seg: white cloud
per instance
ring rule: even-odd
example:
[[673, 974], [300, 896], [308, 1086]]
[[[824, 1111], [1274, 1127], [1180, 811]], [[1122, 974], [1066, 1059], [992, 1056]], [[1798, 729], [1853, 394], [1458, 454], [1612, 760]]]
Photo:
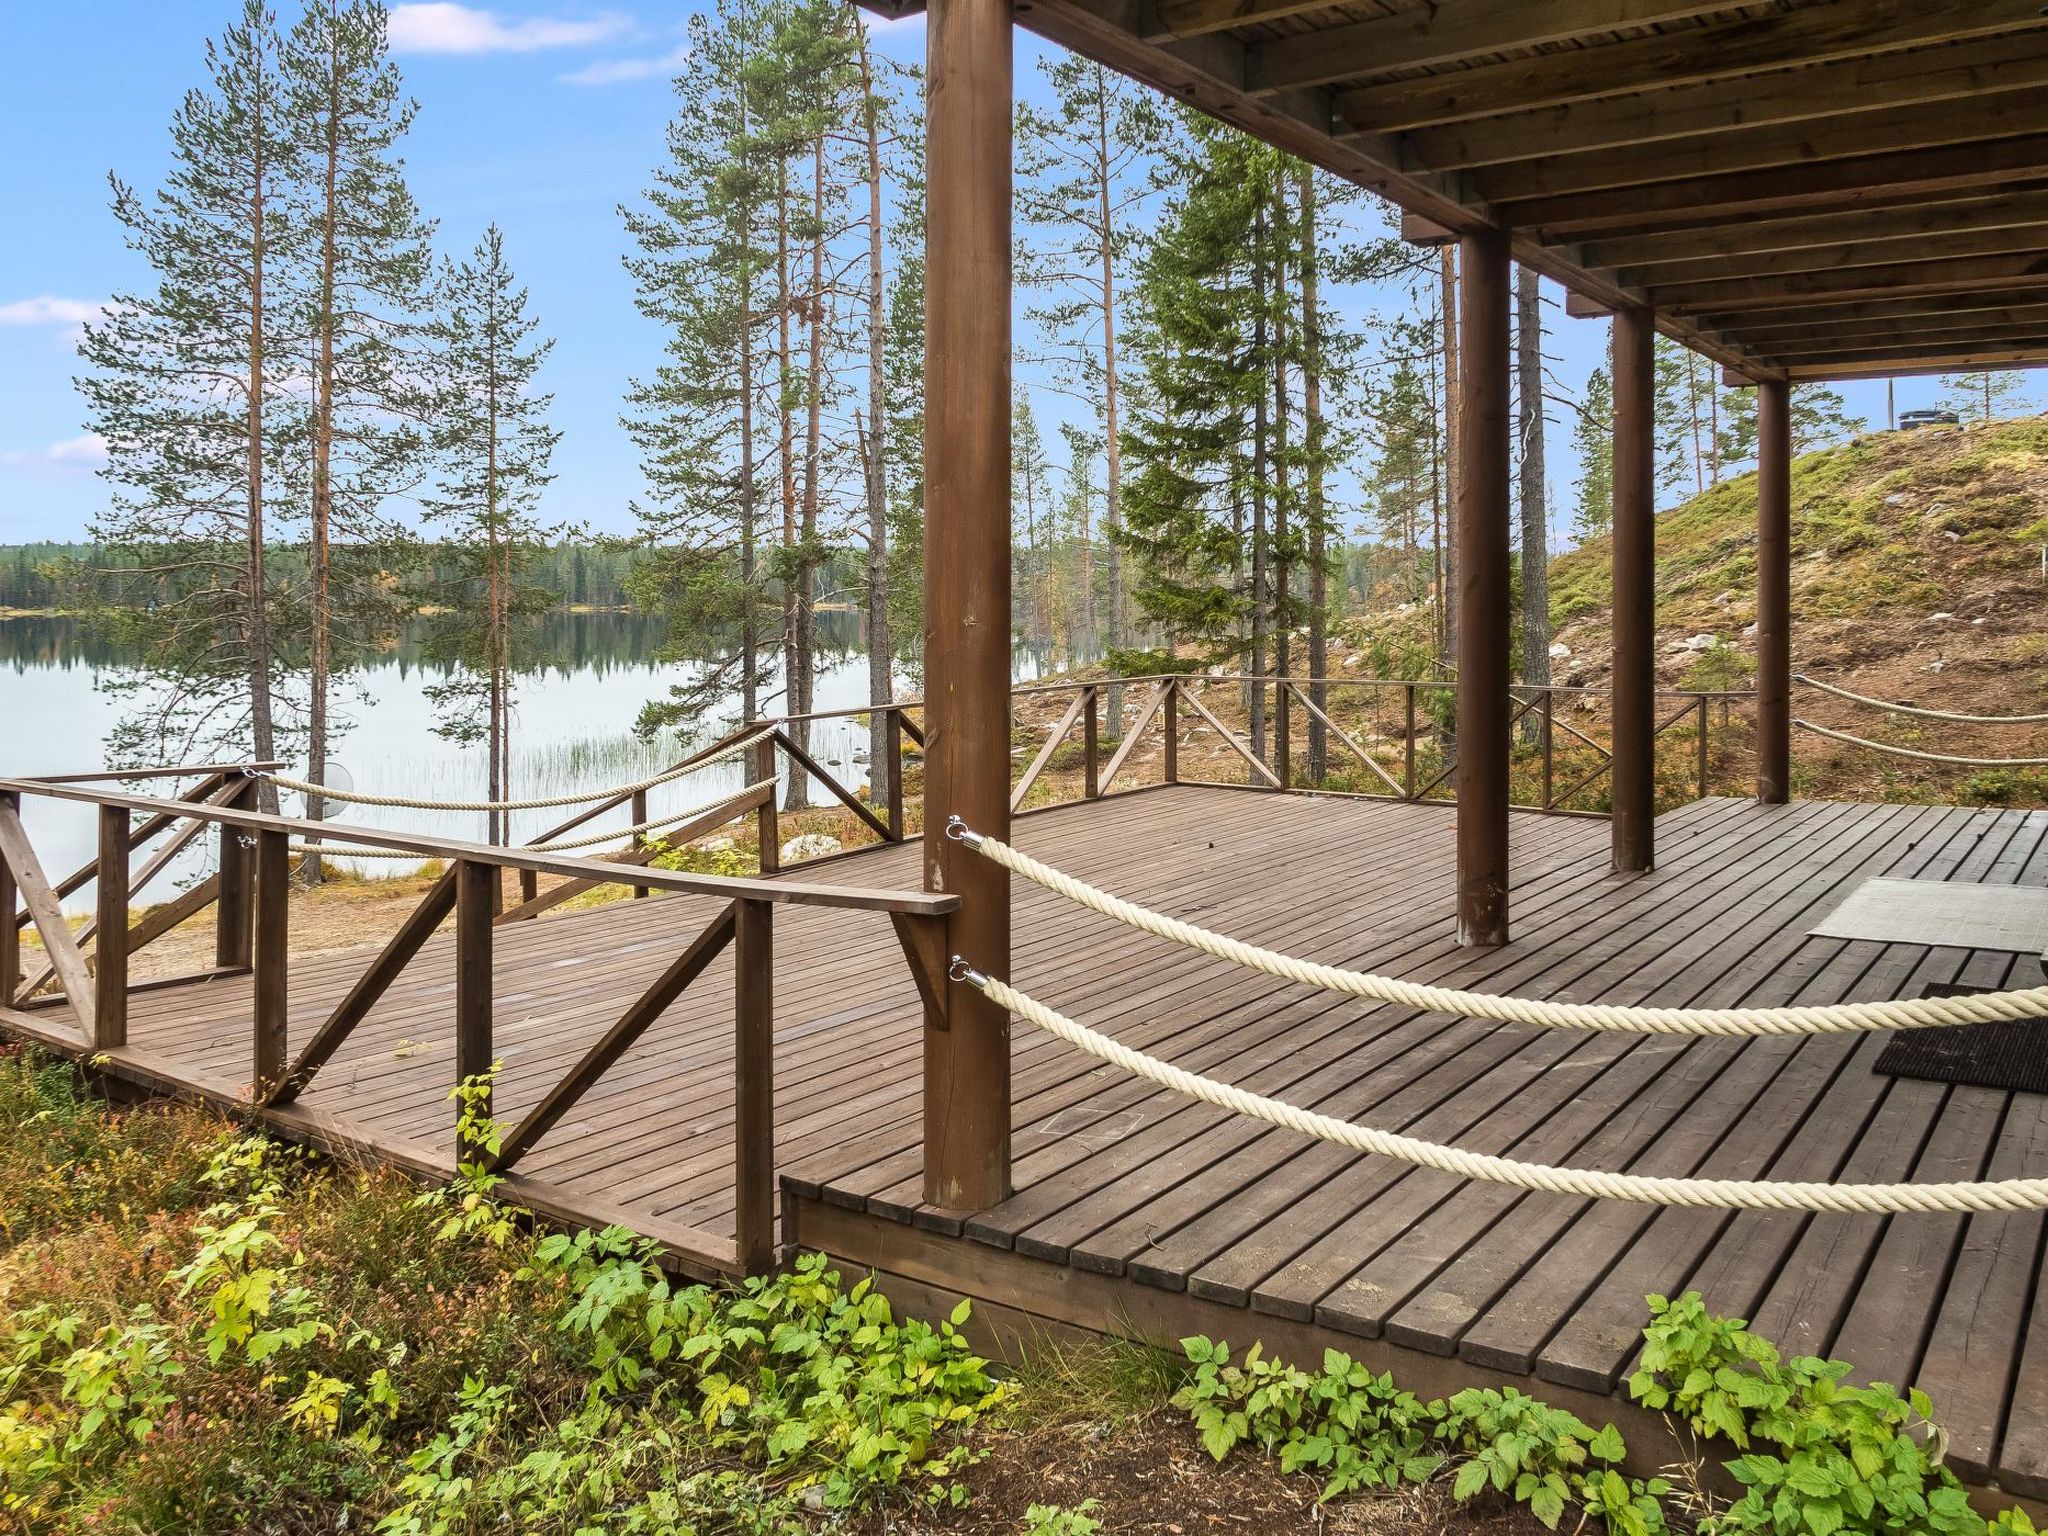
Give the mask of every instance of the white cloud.
[[388, 36], [395, 53], [474, 54], [533, 51], [589, 45], [618, 36], [630, 28], [629, 17], [606, 11], [581, 20], [543, 16], [509, 19], [497, 12], [443, 0], [428, 0], [424, 3], [404, 3], [393, 6], [388, 13]]
[[562, 76], [566, 83], [589, 86], [601, 86], [656, 77], [669, 77], [680, 73], [688, 63], [690, 52], [688, 43], [684, 43], [657, 57], [623, 59], [599, 62]]
[[82, 469], [95, 469], [107, 462], [107, 446], [104, 438], [95, 433], [86, 433], [75, 437], [61, 440], [37, 449], [0, 451], [0, 465], [11, 467], [67, 470]]
[[30, 327], [53, 326], [78, 326], [101, 317], [104, 307], [101, 301], [75, 300], [45, 294], [0, 305], [0, 325]]

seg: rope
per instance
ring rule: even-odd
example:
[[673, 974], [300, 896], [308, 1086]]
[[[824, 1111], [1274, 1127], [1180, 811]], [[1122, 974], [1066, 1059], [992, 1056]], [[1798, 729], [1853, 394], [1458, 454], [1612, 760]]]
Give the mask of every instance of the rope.
[[[588, 847], [618, 839], [636, 837], [651, 830], [673, 826], [697, 816], [719, 804], [772, 787], [775, 781], [764, 780], [714, 802], [654, 818], [629, 827], [610, 829], [580, 838], [539, 844], [517, 845], [522, 852], [563, 852]], [[293, 844], [292, 853], [313, 856], [410, 859], [424, 860], [438, 856], [393, 849], [341, 847], [309, 844]]]
[[606, 789], [546, 798], [494, 801], [452, 801], [396, 796], [383, 796], [340, 790], [264, 771], [253, 773], [279, 787], [337, 802], [391, 808], [471, 812], [508, 811], [559, 808], [612, 797], [623, 798], [660, 785], [739, 755], [772, 733], [772, 728], [748, 735], [716, 753], [670, 769], [641, 781]]
[[1948, 721], [1979, 724], [2031, 724], [2048, 723], [2048, 714], [2036, 714], [2001, 716], [1981, 715], [1944, 711], [1893, 702], [1858, 693], [1804, 674], [1794, 674], [1796, 680], [1822, 691], [1854, 702], [1880, 708], [1895, 713]]
[[1853, 1184], [1661, 1177], [1551, 1166], [1478, 1153], [1348, 1122], [1192, 1073], [1085, 1027], [1003, 983], [983, 976], [955, 961], [954, 973], [1000, 1006], [1092, 1056], [1160, 1086], [1238, 1114], [1348, 1148], [1469, 1179], [1540, 1192], [1658, 1205], [1740, 1210], [1786, 1210], [1859, 1213], [2024, 1211], [2048, 1208], [2048, 1178], [2021, 1178], [1981, 1183]]
[[2048, 987], [1954, 997], [1770, 1008], [1688, 1009], [1540, 1001], [1440, 987], [1306, 961], [1225, 936], [1125, 901], [1031, 858], [1001, 842], [968, 830], [955, 819], [947, 832], [1000, 865], [1074, 902], [1134, 928], [1283, 980], [1399, 1006], [1484, 1020], [1553, 1028], [1649, 1034], [1747, 1037], [1941, 1027], [2015, 1019], [2048, 1018]]
[[1876, 741], [1833, 729], [1802, 719], [1794, 719], [1792, 723], [1818, 735], [1883, 753], [1924, 761], [1953, 765], [1995, 767], [2017, 767], [2048, 766], [2048, 758], [2010, 758], [1965, 756], [1927, 752]]

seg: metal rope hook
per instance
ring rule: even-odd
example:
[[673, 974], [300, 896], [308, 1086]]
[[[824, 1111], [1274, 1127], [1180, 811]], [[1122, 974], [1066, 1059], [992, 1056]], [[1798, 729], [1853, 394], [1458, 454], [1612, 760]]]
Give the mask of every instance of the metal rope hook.
[[978, 990], [985, 990], [987, 978], [977, 971], [962, 956], [955, 954], [951, 958], [947, 973], [948, 979], [956, 983], [963, 983], [973, 986]]
[[971, 829], [959, 815], [949, 816], [944, 835], [950, 840], [962, 843], [970, 848], [979, 849], [984, 840], [984, 835]]

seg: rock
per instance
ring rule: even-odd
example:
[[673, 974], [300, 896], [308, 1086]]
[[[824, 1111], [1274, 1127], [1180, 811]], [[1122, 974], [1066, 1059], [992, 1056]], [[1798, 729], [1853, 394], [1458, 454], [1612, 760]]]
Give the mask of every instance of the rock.
[[1725, 607], [1733, 603], [1737, 595], [1731, 590], [1724, 590], [1712, 600], [1715, 605]]
[[842, 850], [842, 844], [839, 839], [826, 834], [816, 833], [806, 833], [790, 839], [783, 844], [780, 851], [780, 859], [784, 864], [836, 853]]
[[1944, 670], [1945, 666], [1945, 659], [1938, 658], [1930, 663], [1927, 670], [1931, 672], [1938, 673]]
[[1952, 611], [1937, 611], [1929, 615], [1929, 622], [1937, 622], [1951, 620], [1956, 616]]
[[1908, 499], [1904, 492], [1894, 492], [1884, 497], [1884, 505], [1891, 507], [1902, 505]]
[[1362, 665], [1363, 658], [1353, 653], [1344, 657], [1341, 664], [1344, 669], [1355, 669]]
[[709, 853], [719, 853], [731, 851], [737, 846], [733, 837], [721, 835], [695, 845], [699, 850]]
[[1549, 647], [1548, 652], [1549, 656], [1554, 659], [1568, 658], [1572, 653], [1569, 647], [1562, 642], [1553, 642]]
[[1711, 633], [1700, 633], [1689, 637], [1685, 643], [1686, 649], [1696, 652], [1717, 648], [1721, 643], [1718, 635]]
[[1754, 638], [1758, 632], [1759, 627], [1757, 623], [1752, 622], [1741, 631], [1744, 638]]

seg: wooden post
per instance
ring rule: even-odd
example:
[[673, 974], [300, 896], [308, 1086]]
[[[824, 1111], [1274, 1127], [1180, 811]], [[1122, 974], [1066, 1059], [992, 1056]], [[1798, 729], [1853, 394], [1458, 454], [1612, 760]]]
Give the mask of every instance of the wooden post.
[[[980, 833], [1008, 837], [1011, 592], [1011, 207], [1013, 44], [1010, 0], [932, 0], [927, 9], [926, 502], [926, 886], [960, 896], [962, 907], [947, 918], [947, 947], [986, 975], [1006, 979], [1010, 972], [1010, 885], [1008, 873], [945, 835], [949, 817], [959, 816]], [[970, 985], [948, 981], [948, 1021], [927, 1016], [924, 1038], [924, 1194], [941, 1208], [980, 1208], [1002, 1201], [1011, 1189], [1009, 1017]]]
[[[216, 931], [216, 965], [223, 968], [248, 968], [252, 963], [253, 919], [253, 838], [239, 827], [223, 824], [218, 829], [218, 869], [221, 885], [215, 911]], [[258, 781], [250, 777], [229, 803], [234, 809], [253, 810], [258, 805]]]
[[1099, 757], [1100, 695], [1098, 688], [1091, 684], [1085, 690], [1083, 729], [1084, 759], [1084, 798], [1092, 800], [1099, 797]]
[[1163, 771], [1164, 783], [1175, 784], [1179, 783], [1178, 753], [1178, 709], [1180, 698], [1180, 679], [1169, 679], [1166, 695], [1161, 706], [1162, 727], [1164, 732]]
[[129, 900], [130, 813], [125, 808], [102, 806], [98, 813], [94, 963], [94, 1050], [108, 1050], [125, 1046], [127, 1039], [127, 999]]
[[770, 783], [771, 791], [762, 801], [757, 814], [757, 836], [759, 844], [759, 865], [761, 873], [767, 874], [779, 871], [779, 795], [773, 789], [776, 774], [775, 745], [772, 739], [763, 739], [748, 750], [749, 778], [756, 783]]
[[284, 831], [265, 828], [255, 833], [253, 897], [253, 1093], [259, 1104], [284, 1080], [288, 1066], [288, 958], [289, 838]]
[[1767, 804], [1784, 804], [1790, 796], [1790, 438], [1789, 387], [1784, 380], [1765, 380], [1757, 384], [1758, 522], [1757, 561], [1757, 798]]
[[1542, 806], [1546, 811], [1552, 808], [1554, 796], [1554, 714], [1555, 694], [1553, 689], [1546, 685], [1542, 694], [1541, 738], [1542, 766]]
[[892, 839], [902, 841], [905, 829], [902, 760], [902, 711], [892, 704], [885, 712], [884, 749], [888, 758], [886, 769], [887, 801], [886, 817]]
[[[15, 1006], [23, 976], [20, 965], [20, 924], [17, 912], [17, 886], [14, 871], [4, 852], [0, 852], [0, 1009]], [[0, 792], [0, 807], [18, 817], [21, 797], [15, 792]]]
[[1508, 940], [1510, 617], [1509, 255], [1506, 237], [1494, 230], [1461, 238], [1459, 346], [1456, 405], [1456, 521], [1459, 684], [1457, 695], [1458, 747], [1457, 775], [1458, 931], [1461, 944], [1495, 946]]
[[1416, 684], [1412, 681], [1404, 683], [1404, 795], [1410, 800], [1415, 799], [1416, 718], [1417, 694]]
[[1709, 768], [1709, 699], [1703, 694], [1698, 701], [1698, 723], [1696, 747], [1697, 759], [1697, 779], [1696, 798], [1705, 799], [1708, 792]]
[[775, 1264], [775, 1213], [773, 1079], [773, 972], [772, 903], [742, 899], [736, 903], [735, 960], [735, 1137], [736, 1260], [741, 1270], [748, 1275], [767, 1273]]
[[1274, 728], [1275, 732], [1274, 771], [1280, 782], [1278, 788], [1284, 790], [1292, 787], [1291, 752], [1291, 684], [1284, 680], [1276, 684], [1274, 703]]
[[1654, 867], [1655, 774], [1654, 580], [1655, 453], [1653, 315], [1640, 305], [1617, 308], [1613, 320], [1613, 537], [1612, 541], [1613, 619], [1611, 810], [1612, 868], [1618, 872], [1645, 872]]
[[[649, 819], [647, 791], [643, 789], [634, 792], [630, 801], [629, 823], [637, 827]], [[645, 899], [650, 893], [649, 888], [643, 885], [637, 885], [632, 888], [632, 899]], [[645, 833], [634, 833], [632, 843], [635, 848], [643, 847], [649, 842]]]
[[[486, 1076], [493, 1067], [493, 894], [501, 881], [497, 866], [459, 859], [456, 868], [456, 921], [454, 1074], [458, 1085]], [[457, 1159], [469, 1155], [458, 1130]], [[490, 1106], [487, 1098], [475, 1112], [488, 1115]]]

